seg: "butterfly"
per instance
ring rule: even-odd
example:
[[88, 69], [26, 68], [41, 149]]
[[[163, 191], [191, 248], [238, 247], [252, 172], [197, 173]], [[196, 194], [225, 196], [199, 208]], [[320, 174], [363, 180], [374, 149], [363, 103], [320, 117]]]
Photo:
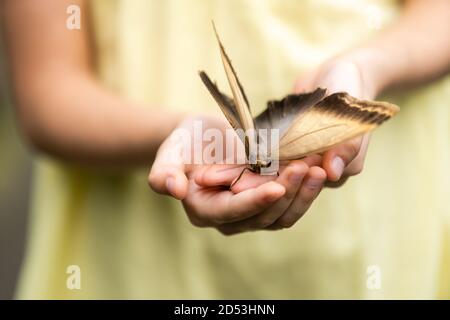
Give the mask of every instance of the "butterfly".
[[[246, 157], [248, 165], [233, 183], [233, 186], [240, 178], [246, 169], [256, 173], [261, 173], [262, 168], [270, 167], [273, 160], [279, 161], [300, 159], [308, 155], [323, 152], [345, 141], [370, 131], [374, 129], [393, 116], [399, 111], [399, 106], [386, 102], [361, 100], [354, 97], [345, 92], [339, 92], [328, 95], [326, 89], [318, 88], [311, 92], [296, 94], [290, 94], [279, 100], [269, 100], [266, 109], [256, 117], [252, 117], [248, 99], [226, 52], [213, 23], [214, 32], [219, 46], [221, 58], [232, 94], [232, 98], [221, 92], [215, 84], [204, 71], [199, 71], [200, 78], [218, 105], [230, 124], [238, 134], [244, 144]], [[272, 141], [272, 152], [259, 152], [260, 149], [267, 150], [268, 141], [261, 139], [257, 132], [262, 129], [277, 129], [280, 137], [274, 148]]]

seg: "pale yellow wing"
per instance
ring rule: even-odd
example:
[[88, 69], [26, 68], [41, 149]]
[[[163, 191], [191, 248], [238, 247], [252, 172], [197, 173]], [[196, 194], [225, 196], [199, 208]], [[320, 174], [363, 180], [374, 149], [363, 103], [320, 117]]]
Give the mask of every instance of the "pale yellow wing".
[[254, 124], [252, 116], [249, 107], [249, 103], [242, 86], [239, 81], [236, 73], [231, 63], [231, 61], [227, 55], [223, 46], [220, 39], [216, 29], [214, 23], [213, 24], [214, 31], [219, 45], [222, 60], [225, 72], [232, 92], [234, 104], [237, 110], [238, 117], [244, 131], [250, 129], [254, 129]]
[[329, 96], [300, 114], [292, 123], [280, 140], [278, 151], [278, 156], [279, 160], [285, 160], [298, 159], [307, 155], [324, 151], [345, 141], [374, 129], [397, 113], [399, 110], [398, 106], [386, 102], [368, 101], [357, 99], [344, 92], [340, 92]]
[[[230, 60], [225, 51], [213, 22], [213, 28], [219, 45], [221, 57], [226, 75], [231, 89], [233, 98], [230, 107], [235, 108], [229, 113], [228, 106], [222, 108], [228, 120], [232, 125], [240, 138], [244, 143], [246, 155], [248, 159], [256, 159], [257, 143], [257, 139], [254, 122], [250, 110], [249, 104], [243, 88], [232, 65]], [[215, 88], [208, 84], [208, 79], [201, 74], [202, 80], [219, 103], [220, 106], [222, 101], [218, 101], [217, 97], [221, 100], [219, 95], [215, 93]], [[232, 121], [232, 115], [230, 118], [230, 113], [234, 114], [234, 118]]]

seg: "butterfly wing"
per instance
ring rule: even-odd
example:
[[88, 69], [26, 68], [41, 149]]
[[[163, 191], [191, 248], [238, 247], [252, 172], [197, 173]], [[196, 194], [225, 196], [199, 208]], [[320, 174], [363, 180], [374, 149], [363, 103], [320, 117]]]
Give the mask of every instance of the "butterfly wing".
[[215, 27], [214, 22], [213, 25], [214, 32], [219, 45], [222, 62], [232, 93], [233, 99], [220, 92], [217, 87], [204, 72], [200, 72], [200, 77], [218, 104], [233, 128], [237, 131], [238, 135], [244, 143], [245, 147], [245, 151], [248, 159], [250, 156], [250, 150], [256, 150], [256, 135], [253, 129], [255, 128], [247, 97], [234, 69], [229, 58], [226, 53]]
[[220, 39], [216, 29], [214, 23], [213, 24], [214, 32], [219, 45], [222, 60], [224, 69], [232, 92], [233, 98], [234, 103], [236, 108], [239, 119], [242, 125], [242, 129], [246, 130], [250, 129], [254, 129], [254, 125], [249, 106], [248, 100], [242, 86], [232, 65], [231, 61], [226, 53], [223, 45]]
[[233, 100], [225, 94], [221, 92], [218, 88], [215, 83], [214, 84], [204, 71], [200, 71], [199, 74], [203, 82], [212, 96], [219, 106], [230, 124], [235, 130], [244, 128], [241, 122], [235, 105]]
[[295, 118], [280, 140], [278, 151], [279, 160], [288, 160], [301, 158], [309, 154], [321, 152], [354, 137], [365, 133], [372, 130], [396, 114], [399, 110], [398, 106], [386, 102], [368, 101], [357, 99], [344, 92], [340, 92], [331, 95], [303, 111], [299, 116]]
[[298, 116], [317, 103], [325, 97], [326, 89], [319, 88], [312, 92], [300, 94], [291, 94], [285, 97], [281, 100], [272, 100], [267, 103], [267, 108], [254, 119], [256, 129], [268, 129], [275, 128], [279, 129], [279, 137], [283, 136], [284, 134]]

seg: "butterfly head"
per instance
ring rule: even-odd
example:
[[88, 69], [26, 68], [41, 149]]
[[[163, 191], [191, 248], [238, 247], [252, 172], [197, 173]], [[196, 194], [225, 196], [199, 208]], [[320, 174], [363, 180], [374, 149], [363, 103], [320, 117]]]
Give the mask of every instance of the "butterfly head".
[[255, 163], [251, 163], [250, 166], [251, 171], [252, 171], [259, 174], [260, 172], [261, 174], [261, 168], [267, 168], [271, 166], [271, 161], [269, 158], [268, 160], [262, 159], [257, 159]]

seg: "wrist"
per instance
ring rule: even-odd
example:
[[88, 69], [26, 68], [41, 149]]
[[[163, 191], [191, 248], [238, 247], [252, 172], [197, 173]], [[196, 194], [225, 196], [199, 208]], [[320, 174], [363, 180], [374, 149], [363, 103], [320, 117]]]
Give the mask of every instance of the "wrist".
[[384, 52], [380, 50], [371, 48], [360, 48], [347, 53], [338, 59], [342, 59], [353, 62], [357, 67], [360, 72], [362, 83], [363, 81], [364, 95], [365, 96], [373, 99], [389, 87], [391, 82], [390, 77], [392, 73], [393, 67], [390, 67], [390, 62]]
[[[382, 72], [380, 70], [386, 70], [383, 63], [384, 57], [381, 53], [374, 50], [364, 49], [358, 49], [340, 54], [325, 62], [312, 76], [312, 88], [323, 87], [327, 89], [329, 94], [339, 91], [345, 91], [357, 98], [373, 100], [386, 86], [386, 71]], [[300, 79], [300, 83], [304, 82], [309, 83], [304, 79]]]

